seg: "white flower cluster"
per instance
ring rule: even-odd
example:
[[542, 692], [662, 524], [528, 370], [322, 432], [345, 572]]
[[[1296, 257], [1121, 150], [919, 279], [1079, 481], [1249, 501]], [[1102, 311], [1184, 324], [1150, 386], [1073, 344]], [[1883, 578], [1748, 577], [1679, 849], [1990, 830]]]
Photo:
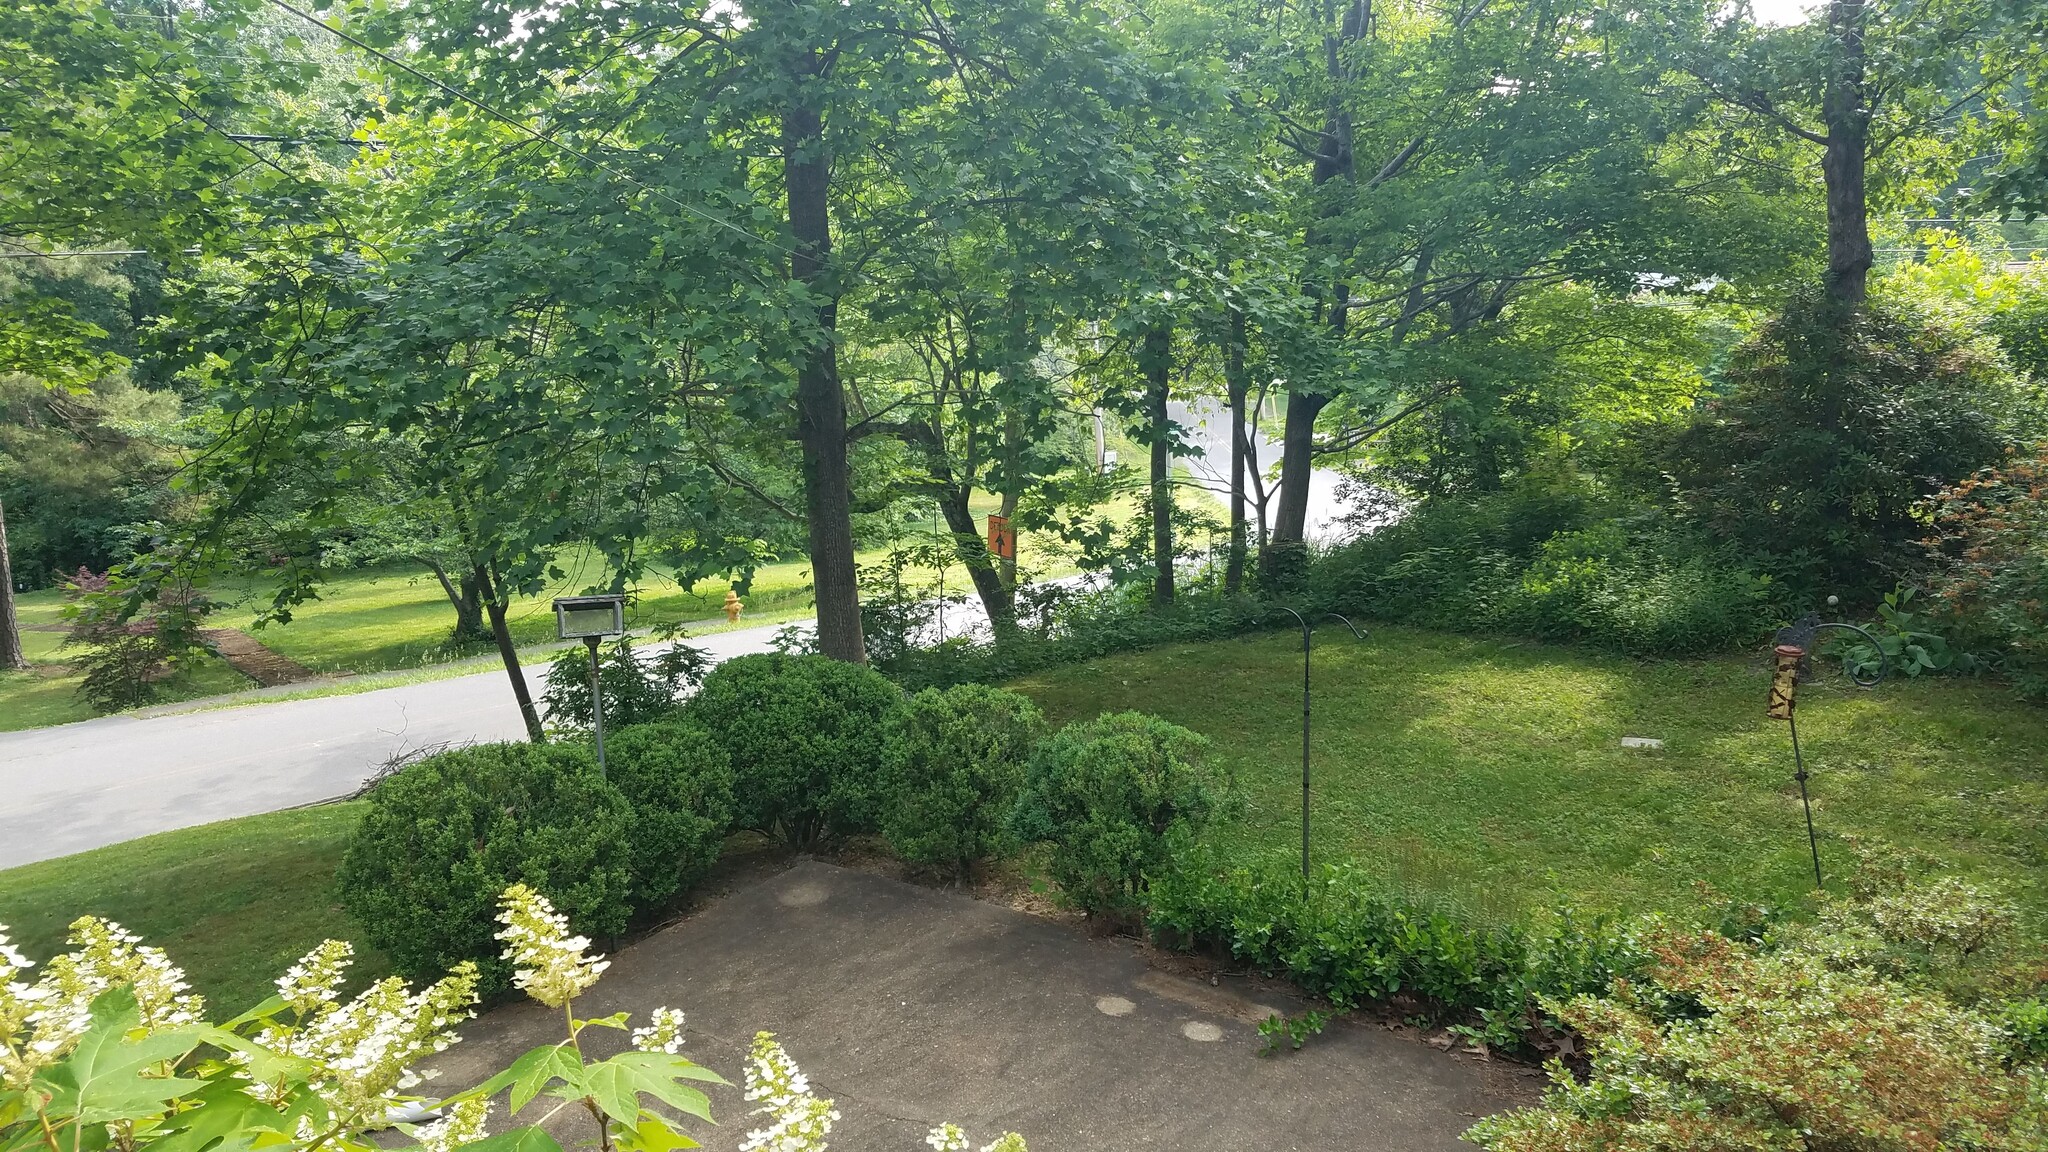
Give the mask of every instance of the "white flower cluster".
[[535, 999], [551, 1007], [561, 1007], [595, 983], [610, 961], [584, 955], [591, 941], [587, 937], [570, 936], [566, 917], [557, 913], [545, 896], [521, 882], [505, 890], [498, 921], [506, 926], [495, 937], [506, 942], [505, 956], [515, 966], [515, 984]]
[[380, 981], [344, 1004], [336, 994], [353, 954], [348, 944], [328, 940], [304, 957], [278, 981], [281, 995], [300, 1013], [295, 1024], [272, 1024], [257, 1038], [270, 1050], [310, 1060], [317, 1068], [311, 1087], [340, 1116], [380, 1115], [396, 1103], [400, 1093], [421, 1082], [410, 1065], [457, 1042], [454, 1027], [472, 1015], [478, 974], [474, 963], [460, 963], [448, 976], [416, 994], [397, 976]]
[[33, 965], [9, 941], [0, 925], [0, 1086], [23, 1089], [36, 1070], [61, 1060], [90, 1025], [90, 1008], [94, 998], [115, 987], [127, 987], [134, 993], [144, 1028], [154, 1030], [199, 1022], [204, 1001], [189, 992], [184, 976], [160, 949], [144, 945], [114, 922], [84, 916], [71, 925], [67, 941], [74, 949], [50, 962], [41, 978], [32, 984], [14, 978]]
[[[964, 1131], [955, 1124], [948, 1123], [930, 1130], [925, 1142], [938, 1152], [968, 1152], [971, 1143]], [[1028, 1152], [1024, 1139], [1015, 1132], [1006, 1134], [982, 1148], [978, 1152]]]
[[418, 1141], [421, 1152], [449, 1152], [480, 1140], [485, 1137], [490, 1105], [489, 1098], [468, 1098], [449, 1106], [442, 1119], [434, 1123], [419, 1127], [413, 1134]]
[[769, 1031], [757, 1032], [751, 1047], [747, 1072], [745, 1098], [762, 1104], [752, 1114], [771, 1118], [769, 1127], [750, 1131], [741, 1148], [743, 1152], [826, 1152], [825, 1136], [840, 1117], [831, 1100], [821, 1100], [812, 1095], [806, 1078]]
[[632, 1030], [631, 1041], [636, 1049], [646, 1052], [659, 1052], [672, 1055], [677, 1053], [684, 1042], [683, 1032], [685, 1016], [681, 1010], [670, 1007], [658, 1007], [651, 1012], [649, 1026]]

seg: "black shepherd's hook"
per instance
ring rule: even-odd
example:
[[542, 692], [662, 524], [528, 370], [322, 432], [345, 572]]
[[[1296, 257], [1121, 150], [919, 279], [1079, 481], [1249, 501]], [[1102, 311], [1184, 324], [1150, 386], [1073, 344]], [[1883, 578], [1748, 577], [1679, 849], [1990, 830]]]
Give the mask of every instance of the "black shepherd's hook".
[[[1299, 612], [1284, 606], [1275, 606], [1275, 610], [1291, 615], [1301, 628], [1303, 660], [1302, 712], [1302, 873], [1306, 884], [1310, 871], [1310, 796], [1311, 694], [1311, 654], [1313, 624]], [[1357, 640], [1363, 640], [1369, 634], [1361, 631], [1342, 615], [1332, 612], [1319, 617], [1316, 622], [1333, 619], [1343, 624]]]
[[1796, 725], [1796, 686], [1801, 664], [1813, 650], [1815, 637], [1824, 629], [1837, 629], [1858, 634], [1878, 655], [1877, 673], [1867, 679], [1845, 661], [1845, 670], [1855, 685], [1866, 690], [1876, 687], [1889, 673], [1889, 657], [1873, 634], [1858, 625], [1833, 622], [1821, 623], [1810, 617], [1780, 631], [1776, 650], [1778, 669], [1774, 675], [1769, 715], [1786, 720], [1795, 758], [1795, 778], [1800, 788], [1817, 888], [1825, 888], [1807, 782], [1811, 776], [1805, 768]]

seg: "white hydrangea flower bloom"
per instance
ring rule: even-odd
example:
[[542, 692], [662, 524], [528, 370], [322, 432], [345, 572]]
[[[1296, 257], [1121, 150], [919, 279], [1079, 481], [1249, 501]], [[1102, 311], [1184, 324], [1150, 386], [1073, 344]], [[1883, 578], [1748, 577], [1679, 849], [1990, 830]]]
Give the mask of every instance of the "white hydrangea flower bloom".
[[275, 982], [281, 998], [301, 1015], [312, 1014], [336, 1005], [338, 989], [353, 958], [353, 947], [348, 942], [330, 939], [323, 942], [303, 957]]
[[610, 961], [584, 955], [591, 942], [587, 937], [570, 936], [566, 917], [557, 913], [545, 896], [522, 883], [509, 887], [501, 898], [501, 912], [497, 919], [506, 926], [495, 937], [507, 943], [503, 954], [515, 967], [515, 984], [535, 999], [551, 1007], [561, 1007], [596, 983]]
[[199, 996], [191, 995], [183, 974], [160, 949], [143, 945], [117, 924], [94, 917], [82, 917], [73, 923], [67, 940], [74, 950], [53, 960], [33, 985], [13, 979], [32, 964], [0, 934], [0, 1042], [0, 1085], [23, 1088], [36, 1070], [62, 1060], [90, 1025], [92, 1000], [112, 988], [127, 987], [134, 993], [144, 1029], [155, 1030], [199, 1022], [205, 1005]]
[[681, 1010], [670, 1007], [658, 1007], [651, 1012], [649, 1026], [633, 1030], [630, 1037], [634, 1047], [642, 1051], [676, 1054], [684, 1042], [683, 1032], [685, 1016]]
[[979, 1152], [1028, 1152], [1025, 1140], [1020, 1134], [1014, 1132], [1006, 1133], [995, 1141], [983, 1147]]
[[[453, 1028], [472, 1014], [478, 976], [474, 963], [463, 962], [442, 980], [416, 993], [396, 976], [379, 981], [345, 1004], [313, 996], [315, 990], [327, 987], [313, 970], [318, 949], [301, 964], [308, 969], [305, 985], [311, 1009], [297, 1026], [268, 1029], [261, 1039], [265, 1045], [284, 1054], [306, 1058], [323, 1069], [311, 1085], [337, 1114], [348, 1116], [382, 1114], [396, 1104], [401, 1093], [421, 1082], [409, 1065], [427, 1056], [444, 1050], [459, 1040]], [[329, 949], [325, 957], [330, 961], [337, 953]]]
[[937, 1152], [967, 1152], [971, 1144], [964, 1132], [957, 1125], [949, 1123], [930, 1130], [925, 1142]]
[[741, 1146], [742, 1152], [825, 1152], [828, 1146], [824, 1139], [841, 1114], [833, 1108], [833, 1100], [821, 1100], [810, 1094], [807, 1078], [768, 1031], [756, 1033], [750, 1052], [745, 1099], [762, 1104], [752, 1113], [772, 1120], [768, 1127], [751, 1131]]
[[483, 1098], [470, 1098], [451, 1105], [440, 1121], [420, 1127], [414, 1134], [423, 1152], [450, 1152], [480, 1140], [485, 1136], [491, 1101]]

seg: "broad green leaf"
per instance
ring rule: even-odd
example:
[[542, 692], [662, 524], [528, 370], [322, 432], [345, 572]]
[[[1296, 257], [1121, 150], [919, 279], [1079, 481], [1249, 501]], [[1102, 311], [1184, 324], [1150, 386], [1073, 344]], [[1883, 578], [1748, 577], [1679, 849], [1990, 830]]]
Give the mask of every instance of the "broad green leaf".
[[130, 1041], [128, 1034], [142, 1026], [133, 990], [123, 987], [110, 990], [94, 1000], [91, 1010], [92, 1023], [66, 1060], [39, 1073], [36, 1079], [51, 1096], [45, 1110], [83, 1125], [144, 1118], [160, 1113], [164, 1102], [205, 1083], [198, 1080], [148, 1075], [183, 1057], [201, 1042], [203, 1029], [193, 1027], [159, 1030]]
[[186, 1099], [196, 1106], [167, 1119], [168, 1133], [149, 1141], [150, 1152], [232, 1152], [256, 1148], [256, 1140], [265, 1133], [290, 1136], [295, 1121], [244, 1092], [240, 1082], [224, 1079], [211, 1082]]
[[696, 1148], [701, 1145], [660, 1117], [643, 1112], [640, 1122], [615, 1134], [615, 1139], [619, 1146], [629, 1152], [673, 1152], [678, 1149]]

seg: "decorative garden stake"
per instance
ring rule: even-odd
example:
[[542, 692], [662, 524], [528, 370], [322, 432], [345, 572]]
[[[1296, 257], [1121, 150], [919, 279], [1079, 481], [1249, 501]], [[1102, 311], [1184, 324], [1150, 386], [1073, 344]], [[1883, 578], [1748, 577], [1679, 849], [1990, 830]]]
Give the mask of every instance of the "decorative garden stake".
[[598, 649], [601, 639], [624, 635], [623, 605], [624, 597], [621, 593], [560, 598], [553, 601], [558, 623], [558, 636], [562, 639], [583, 639], [587, 646], [590, 660], [595, 754], [601, 778], [605, 773], [600, 669]]
[[[1310, 786], [1311, 697], [1310, 660], [1313, 630], [1311, 623], [1294, 609], [1279, 605], [1276, 610], [1288, 613], [1296, 620], [1302, 630], [1303, 671], [1302, 708], [1302, 874], [1306, 885], [1310, 874]], [[1317, 621], [1334, 619], [1344, 624], [1356, 639], [1363, 640], [1366, 634], [1359, 631], [1347, 618], [1335, 613], [1327, 613]]]
[[1795, 777], [1800, 789], [1817, 889], [1825, 888], [1807, 782], [1810, 776], [1804, 765], [1796, 725], [1796, 700], [1797, 686], [1818, 633], [1825, 629], [1838, 629], [1859, 634], [1879, 655], [1880, 665], [1876, 675], [1866, 680], [1851, 671], [1850, 678], [1859, 688], [1874, 688], [1888, 672], [1889, 661], [1873, 635], [1859, 626], [1843, 623], [1821, 623], [1816, 616], [1809, 616], [1778, 632], [1773, 650], [1773, 665], [1766, 717], [1787, 721], [1795, 762]]

